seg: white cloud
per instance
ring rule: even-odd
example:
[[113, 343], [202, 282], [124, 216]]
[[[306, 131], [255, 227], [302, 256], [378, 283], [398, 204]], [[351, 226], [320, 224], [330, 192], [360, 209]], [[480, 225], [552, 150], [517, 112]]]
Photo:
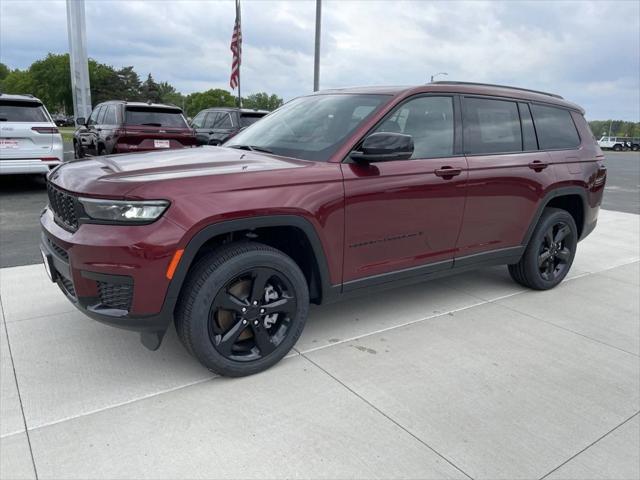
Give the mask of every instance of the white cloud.
[[[555, 92], [586, 107], [588, 118], [622, 118], [640, 121], [640, 7], [638, 2], [559, 2], [479, 1], [467, 2], [333, 1], [323, 1], [321, 87], [367, 84], [413, 84], [426, 82], [432, 73], [448, 71], [448, 79], [509, 84]], [[151, 71], [156, 79], [169, 81], [184, 92], [227, 86], [231, 59], [229, 45], [234, 16], [234, 2], [196, 1], [86, 1], [89, 56], [115, 66], [133, 65], [142, 76]], [[243, 92], [270, 91], [287, 98], [310, 92], [313, 79], [313, 46], [315, 1], [242, 1], [244, 51], [242, 75]], [[64, 52], [67, 48], [65, 2], [1, 0], [0, 5], [0, 60], [12, 67], [24, 67], [49, 52]]]

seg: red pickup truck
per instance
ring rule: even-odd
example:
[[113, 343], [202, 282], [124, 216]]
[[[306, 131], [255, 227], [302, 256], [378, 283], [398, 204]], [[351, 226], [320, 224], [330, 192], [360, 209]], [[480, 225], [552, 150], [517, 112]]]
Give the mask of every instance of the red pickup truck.
[[276, 363], [293, 347], [304, 326], [310, 302], [319, 304], [366, 292], [421, 281], [487, 265], [506, 264], [515, 281], [538, 290], [555, 287], [569, 271], [579, 242], [595, 228], [606, 177], [604, 158], [578, 106], [552, 94], [502, 86], [439, 82], [410, 88], [372, 87], [325, 91], [292, 100], [219, 147], [99, 157], [63, 164], [48, 176], [49, 205], [41, 215], [43, 258], [52, 279], [76, 306], [95, 320], [141, 332], [143, 345], [155, 350], [172, 321], [185, 347], [205, 366], [222, 375], [239, 376], [256, 373]]

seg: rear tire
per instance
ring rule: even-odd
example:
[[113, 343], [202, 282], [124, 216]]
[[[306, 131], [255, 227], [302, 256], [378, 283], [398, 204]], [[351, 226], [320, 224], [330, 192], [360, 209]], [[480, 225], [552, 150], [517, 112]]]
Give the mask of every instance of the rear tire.
[[578, 234], [574, 219], [567, 211], [554, 208], [546, 208], [543, 213], [537, 225], [522, 257], [519, 263], [507, 266], [511, 277], [519, 284], [537, 290], [545, 290], [553, 288], [563, 280], [569, 271], [575, 256]]
[[176, 310], [175, 320], [178, 336], [188, 351], [209, 370], [224, 376], [237, 377], [249, 375], [265, 370], [281, 360], [296, 343], [305, 325], [309, 307], [309, 294], [306, 278], [296, 263], [282, 252], [269, 246], [253, 242], [243, 242], [223, 246], [204, 256], [195, 264], [185, 282]]

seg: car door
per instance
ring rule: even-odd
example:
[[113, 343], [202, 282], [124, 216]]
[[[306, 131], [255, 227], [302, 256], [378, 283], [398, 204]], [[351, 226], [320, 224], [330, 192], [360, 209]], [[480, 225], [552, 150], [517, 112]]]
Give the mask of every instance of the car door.
[[86, 123], [86, 126], [80, 130], [79, 135], [80, 141], [85, 154], [90, 155], [96, 155], [97, 151], [97, 130], [98, 120], [104, 108], [103, 104], [95, 107]]
[[467, 175], [467, 164], [461, 149], [460, 132], [456, 130], [455, 96], [422, 95], [408, 99], [394, 109], [369, 134], [377, 132], [394, 132], [412, 135], [414, 144], [414, 153], [410, 159], [366, 164], [348, 162], [342, 163], [345, 191], [345, 247], [343, 277], [345, 291], [364, 286], [385, 283], [405, 276], [413, 276], [451, 268], [464, 210]]
[[554, 169], [549, 167], [550, 158], [547, 152], [539, 150], [532, 118], [528, 104], [514, 100], [474, 96], [462, 97], [463, 113], [464, 148], [469, 168], [466, 207], [456, 255], [456, 267], [468, 262], [476, 262], [488, 257], [480, 254], [486, 253], [496, 257], [516, 255], [536, 211], [539, 202], [545, 191], [555, 180]]
[[208, 144], [209, 138], [209, 129], [205, 128], [205, 121], [207, 117], [212, 115], [212, 112], [204, 110], [197, 114], [195, 118], [191, 121], [191, 125], [195, 132], [198, 144], [200, 145], [204, 145]]
[[115, 140], [114, 137], [114, 132], [117, 128], [116, 107], [115, 103], [106, 105], [104, 114], [102, 118], [100, 128], [98, 132], [99, 140], [103, 147], [104, 147], [103, 154], [110, 154], [113, 152]]
[[229, 137], [232, 132], [234, 127], [234, 123], [229, 112], [220, 112], [213, 126], [213, 133], [212, 138], [218, 143], [222, 143]]

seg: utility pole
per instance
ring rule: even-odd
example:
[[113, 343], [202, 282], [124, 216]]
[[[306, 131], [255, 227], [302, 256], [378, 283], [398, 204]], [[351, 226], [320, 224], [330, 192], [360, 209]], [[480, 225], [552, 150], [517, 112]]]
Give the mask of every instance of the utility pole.
[[314, 67], [314, 85], [313, 90], [318, 92], [319, 88], [320, 64], [320, 54], [321, 32], [321, 0], [316, 0], [316, 14], [315, 37]]
[[88, 67], [88, 60], [86, 40], [85, 5], [83, 0], [67, 0], [66, 4], [67, 10], [67, 23], [69, 46], [72, 93], [75, 119], [82, 117], [86, 119], [90, 116], [92, 108]]

